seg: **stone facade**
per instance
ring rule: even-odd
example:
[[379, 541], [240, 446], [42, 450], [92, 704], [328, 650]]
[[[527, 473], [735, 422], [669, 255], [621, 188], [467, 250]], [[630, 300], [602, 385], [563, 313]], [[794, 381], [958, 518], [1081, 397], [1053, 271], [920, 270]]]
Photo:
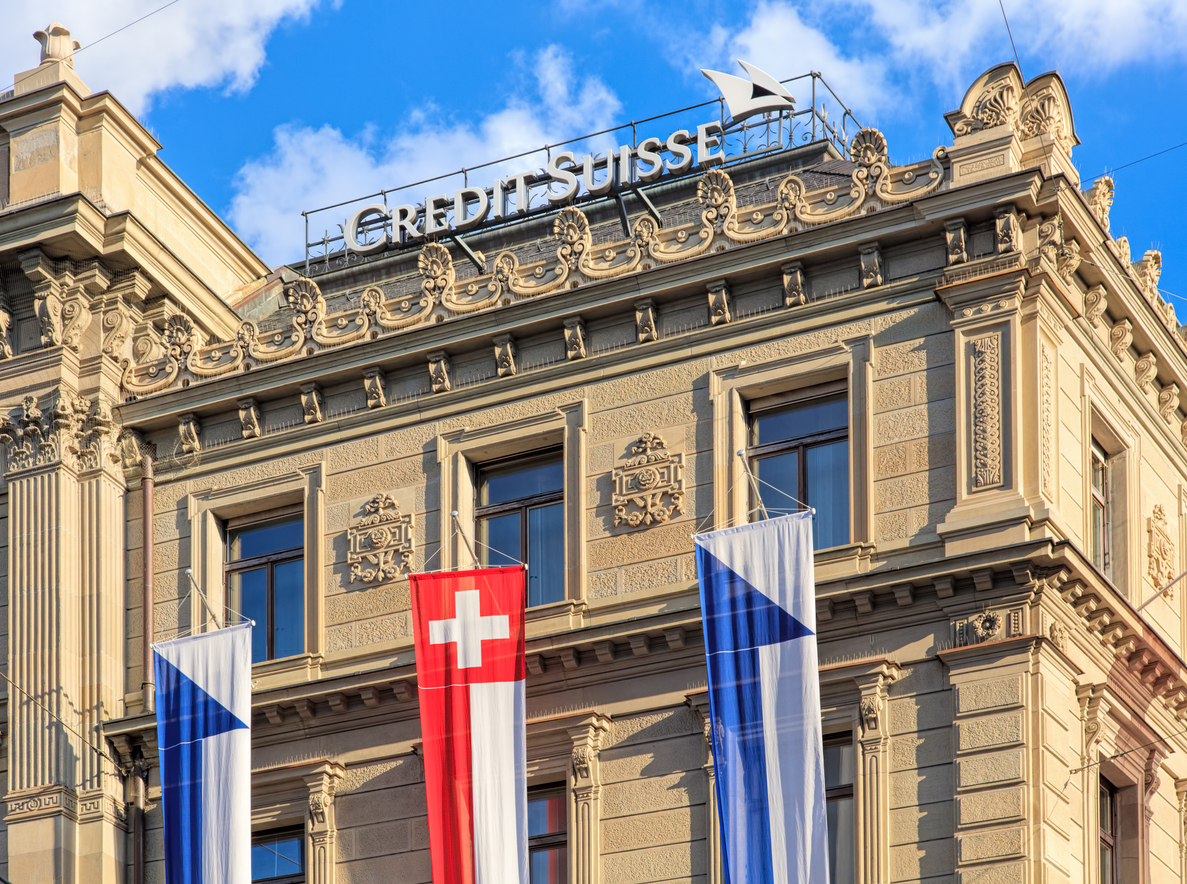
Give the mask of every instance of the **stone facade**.
[[[303, 828], [308, 882], [429, 881], [407, 572], [469, 566], [477, 464], [549, 446], [560, 450], [564, 477], [564, 599], [528, 610], [529, 782], [566, 791], [571, 882], [722, 881], [692, 531], [744, 521], [751, 506], [742, 459], [750, 402], [824, 384], [848, 394], [849, 543], [816, 553], [816, 584], [824, 732], [851, 739], [857, 882], [1098, 882], [1099, 777], [1117, 787], [1122, 881], [1184, 881], [1187, 768], [1184, 591], [1139, 606], [1184, 566], [1187, 519], [1187, 341], [1157, 287], [1160, 255], [1131, 262], [1127, 244], [1109, 235], [1110, 180], [1080, 189], [1071, 110], [1057, 74], [1024, 84], [1013, 64], [987, 71], [949, 118], [955, 141], [914, 166], [895, 167], [877, 130], [859, 131], [845, 156], [824, 142], [697, 173], [652, 189], [664, 227], [642, 213], [623, 234], [615, 207], [596, 205], [467, 237], [488, 258], [481, 274], [443, 242], [348, 263], [269, 271], [155, 158], [152, 138], [107, 94], [91, 95], [63, 61], [50, 58], [0, 101], [0, 153], [10, 157], [0, 227], [4, 471], [0, 491], [3, 768], [0, 875], [25, 884], [162, 880], [160, 794], [145, 642], [209, 628], [224, 609], [225, 527], [238, 517], [280, 508], [304, 516], [305, 653], [256, 664], [253, 689], [253, 828]], [[1095, 441], [1110, 459], [1110, 561], [1094, 566], [1091, 451]]]

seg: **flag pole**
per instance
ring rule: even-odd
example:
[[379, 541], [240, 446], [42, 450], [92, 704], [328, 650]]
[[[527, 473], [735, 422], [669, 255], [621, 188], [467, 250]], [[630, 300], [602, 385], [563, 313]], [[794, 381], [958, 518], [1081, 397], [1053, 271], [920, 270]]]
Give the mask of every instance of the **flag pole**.
[[224, 624], [221, 624], [219, 619], [213, 610], [201, 588], [198, 585], [192, 574], [192, 569], [186, 568], [185, 572], [193, 587], [197, 592], [210, 616], [214, 623], [216, 628], [222, 628]]
[[475, 568], [479, 568], [479, 561], [474, 548], [468, 536], [462, 528], [457, 510], [452, 510], [451, 515], [455, 530], [461, 535], [471, 556]]
[[764, 520], [769, 519], [768, 513], [763, 502], [761, 494], [759, 490], [756, 478], [752, 471], [749, 459], [744, 449], [740, 449], [736, 452], [741, 459], [757, 501]]

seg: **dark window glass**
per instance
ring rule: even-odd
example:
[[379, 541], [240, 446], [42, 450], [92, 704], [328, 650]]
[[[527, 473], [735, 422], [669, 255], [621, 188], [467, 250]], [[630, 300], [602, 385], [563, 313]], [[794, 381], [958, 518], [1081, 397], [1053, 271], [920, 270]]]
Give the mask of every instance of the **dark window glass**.
[[499, 567], [523, 562], [527, 564], [527, 605], [533, 606], [561, 600], [564, 596], [564, 546], [563, 465], [560, 451], [508, 462], [485, 465], [479, 470], [477, 520], [478, 553], [481, 567]]
[[254, 838], [251, 850], [251, 882], [270, 882], [270, 884], [298, 884], [305, 881], [304, 868], [304, 839], [301, 834], [294, 832], [281, 834], [266, 834]]
[[1099, 779], [1100, 851], [1100, 884], [1115, 884], [1118, 880], [1117, 821], [1117, 790], [1103, 777]]
[[[751, 466], [759, 481], [759, 491], [767, 513], [772, 517], [811, 508], [816, 510], [813, 522], [814, 547], [820, 549], [849, 543], [849, 468], [847, 395], [842, 393], [809, 399], [786, 406], [755, 411], [751, 417]], [[751, 518], [761, 518], [762, 509], [754, 498], [751, 508]]]
[[564, 791], [530, 791], [528, 802], [528, 825], [530, 884], [567, 884], [567, 803]]
[[854, 748], [851, 737], [847, 736], [826, 738], [824, 744], [824, 764], [830, 876], [830, 884], [855, 884], [854, 774], [855, 762]]
[[1110, 500], [1109, 487], [1110, 471], [1107, 453], [1094, 439], [1091, 448], [1091, 512], [1091, 553], [1093, 564], [1107, 576], [1111, 576], [1110, 534]]
[[227, 590], [228, 622], [238, 622], [238, 616], [255, 621], [252, 637], [252, 659], [255, 663], [304, 653], [305, 609], [304, 565], [303, 557], [304, 521], [298, 517], [259, 523], [228, 530]]

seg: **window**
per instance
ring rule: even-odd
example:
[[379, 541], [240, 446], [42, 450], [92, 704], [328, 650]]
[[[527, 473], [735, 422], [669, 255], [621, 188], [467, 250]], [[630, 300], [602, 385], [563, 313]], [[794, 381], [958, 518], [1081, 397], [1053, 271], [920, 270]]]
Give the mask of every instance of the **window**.
[[[840, 382], [789, 403], [786, 395], [751, 401], [750, 459], [767, 513], [774, 516], [814, 507], [816, 512], [813, 522], [814, 548], [821, 549], [849, 543], [848, 399], [845, 392], [833, 392], [844, 384]], [[751, 500], [751, 516], [761, 512], [758, 500]]]
[[1101, 445], [1093, 438], [1091, 449], [1091, 553], [1093, 564], [1106, 576], [1111, 577], [1110, 533], [1111, 529], [1109, 489], [1110, 481], [1110, 467], [1107, 454]]
[[533, 790], [528, 796], [528, 825], [530, 884], [567, 884], [567, 800], [564, 790], [549, 789], [545, 790]]
[[1118, 818], [1117, 789], [1103, 777], [1099, 781], [1100, 871], [1099, 878], [1100, 884], [1117, 884], [1119, 878], [1118, 849], [1117, 851]]
[[251, 849], [251, 881], [273, 884], [301, 884], [305, 883], [304, 864], [304, 835], [299, 829], [285, 832], [268, 832], [254, 837]]
[[560, 451], [530, 457], [486, 464], [480, 467], [476, 509], [478, 553], [482, 567], [499, 567], [523, 562], [527, 564], [527, 605], [532, 606], [563, 600], [565, 591], [563, 462]]
[[303, 518], [289, 515], [264, 520], [234, 519], [227, 523], [227, 552], [226, 579], [229, 622], [238, 622], [240, 617], [256, 621], [252, 632], [252, 663], [300, 654], [305, 652], [304, 523]]
[[831, 884], [855, 884], [854, 776], [855, 760], [852, 736], [847, 735], [839, 737], [824, 737], [824, 772], [825, 776], [830, 878]]

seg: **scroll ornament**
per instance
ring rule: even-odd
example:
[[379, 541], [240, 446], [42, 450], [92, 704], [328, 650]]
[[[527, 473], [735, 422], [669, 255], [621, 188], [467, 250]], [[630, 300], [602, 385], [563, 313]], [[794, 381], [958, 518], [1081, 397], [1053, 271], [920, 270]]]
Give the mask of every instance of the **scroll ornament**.
[[389, 494], [378, 494], [364, 505], [365, 516], [348, 531], [349, 544], [350, 582], [358, 580], [369, 583], [395, 579], [402, 569], [411, 568], [414, 556], [413, 515], [401, 513], [398, 502]]
[[550, 258], [527, 261], [508, 249], [496, 255], [487, 273], [459, 281], [449, 249], [440, 242], [427, 242], [419, 252], [415, 275], [394, 281], [386, 290], [372, 284], [357, 294], [357, 305], [331, 313], [316, 282], [305, 277], [287, 285], [283, 294], [291, 312], [288, 327], [264, 331], [251, 319], [240, 324], [232, 340], [205, 342], [201, 331], [187, 316], [170, 317], [158, 343], [137, 341], [138, 361], [122, 360], [124, 394], [139, 397], [176, 385], [218, 377], [438, 321], [549, 294], [587, 282], [612, 278], [734, 246], [778, 237], [801, 229], [912, 201], [938, 189], [945, 179], [945, 147], [936, 148], [930, 159], [902, 167], [890, 165], [885, 137], [877, 129], [860, 129], [848, 147], [854, 168], [846, 184], [813, 188], [794, 174], [787, 175], [775, 190], [772, 202], [740, 207], [734, 183], [726, 169], [712, 168], [700, 176], [695, 195], [701, 211], [694, 221], [662, 227], [648, 214], [635, 220], [630, 238], [596, 245], [587, 216], [577, 207], [563, 207], [552, 221], [556, 249]]
[[630, 449], [631, 456], [624, 466], [613, 469], [614, 489], [611, 502], [615, 512], [615, 526], [625, 524], [633, 528], [666, 522], [674, 516], [684, 514], [685, 499], [683, 469], [683, 455], [670, 453], [663, 439], [656, 433], [646, 431]]

